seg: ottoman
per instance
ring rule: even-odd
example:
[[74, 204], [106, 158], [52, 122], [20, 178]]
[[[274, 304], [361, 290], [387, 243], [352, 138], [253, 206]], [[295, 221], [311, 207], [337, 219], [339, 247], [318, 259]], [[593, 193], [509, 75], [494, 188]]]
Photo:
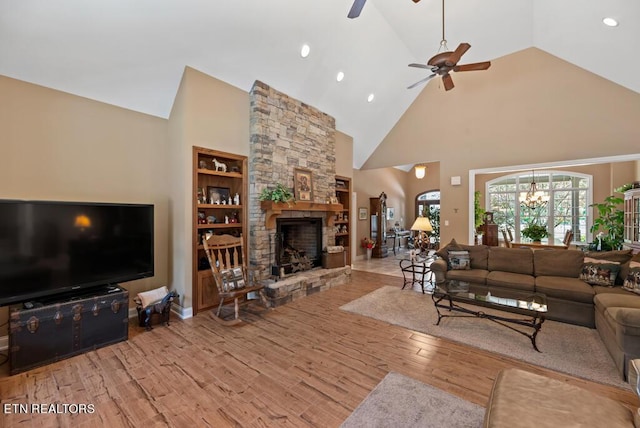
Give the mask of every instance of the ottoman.
[[633, 412], [622, 404], [608, 398], [569, 384], [554, 379], [517, 369], [507, 369], [500, 372], [494, 383], [485, 414], [484, 427], [522, 428], [527, 427], [537, 428], [546, 427], [553, 428], [574, 426], [587, 427], [621, 427], [640, 428], [634, 424], [634, 417], [639, 424], [637, 411]]

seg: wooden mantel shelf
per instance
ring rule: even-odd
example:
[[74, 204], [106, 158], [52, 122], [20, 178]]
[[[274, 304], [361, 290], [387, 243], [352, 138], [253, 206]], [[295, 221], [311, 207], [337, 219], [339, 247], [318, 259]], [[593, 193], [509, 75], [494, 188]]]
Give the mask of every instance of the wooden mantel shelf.
[[276, 219], [284, 211], [304, 211], [327, 212], [327, 226], [333, 226], [335, 214], [341, 212], [343, 209], [343, 205], [339, 203], [332, 204], [300, 201], [292, 202], [290, 205], [286, 203], [279, 203], [271, 201], [261, 201], [261, 209], [266, 212], [266, 228], [270, 229], [276, 227]]

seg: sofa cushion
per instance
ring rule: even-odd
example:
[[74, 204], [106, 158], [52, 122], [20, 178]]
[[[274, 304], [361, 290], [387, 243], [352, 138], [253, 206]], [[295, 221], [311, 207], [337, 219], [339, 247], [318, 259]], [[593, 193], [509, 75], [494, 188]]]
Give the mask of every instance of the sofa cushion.
[[589, 258], [607, 260], [623, 264], [632, 259], [632, 250], [615, 250], [613, 251], [600, 251], [602, 252], [592, 251], [584, 253], [584, 256]]
[[460, 251], [462, 250], [461, 246], [457, 243], [455, 239], [452, 239], [450, 242], [443, 247], [438, 250], [435, 254], [439, 256], [441, 258], [445, 260], [448, 260], [448, 252], [451, 251]]
[[449, 280], [455, 280], [474, 283], [481, 284], [486, 284], [486, 278], [489, 272], [487, 270], [477, 269], [470, 269], [468, 270], [451, 270], [447, 272], [446, 278]]
[[[535, 278], [535, 291], [546, 294], [548, 297], [552, 297], [560, 299], [586, 303], [593, 303], [595, 292], [591, 286], [578, 278], [571, 278], [555, 276], [540, 276]], [[567, 250], [558, 250], [562, 252]]]
[[488, 271], [499, 271], [515, 273], [527, 275], [533, 275], [533, 250], [526, 248], [511, 248], [491, 247], [489, 251], [488, 266]]
[[468, 251], [470, 256], [472, 269], [481, 269], [488, 270], [488, 264], [489, 246], [483, 245], [470, 245], [458, 244], [462, 249]]
[[529, 291], [533, 293], [535, 285], [535, 278], [531, 275], [527, 275], [518, 273], [498, 271], [490, 271], [487, 276], [486, 281], [487, 285]]
[[609, 286], [614, 286], [616, 281], [617, 276], [620, 269], [620, 263], [608, 260], [596, 259], [585, 257], [579, 277], [582, 280], [592, 285]]
[[620, 307], [633, 308], [640, 309], [640, 297], [630, 293], [602, 293], [600, 294], [596, 294], [594, 298], [594, 303], [597, 308], [602, 308], [604, 309], [614, 307]]
[[592, 287], [596, 294], [609, 293], [619, 294], [627, 296], [629, 295], [629, 292], [625, 290], [621, 287], [612, 287], [600, 286], [594, 285], [596, 286], [592, 286]]
[[533, 251], [534, 265], [534, 276], [546, 276], [567, 277], [578, 278], [583, 264], [584, 256], [584, 252], [577, 250], [547, 250], [543, 251]]
[[471, 268], [470, 263], [470, 257], [468, 251], [448, 251], [448, 268], [451, 270], [468, 270]]

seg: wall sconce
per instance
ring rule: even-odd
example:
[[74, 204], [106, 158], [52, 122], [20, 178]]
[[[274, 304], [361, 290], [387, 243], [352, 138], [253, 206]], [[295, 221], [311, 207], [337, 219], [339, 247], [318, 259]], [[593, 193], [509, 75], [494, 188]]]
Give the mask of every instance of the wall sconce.
[[426, 173], [426, 165], [420, 165], [420, 164], [414, 166], [415, 171], [415, 175], [417, 179], [422, 179], [425, 177]]

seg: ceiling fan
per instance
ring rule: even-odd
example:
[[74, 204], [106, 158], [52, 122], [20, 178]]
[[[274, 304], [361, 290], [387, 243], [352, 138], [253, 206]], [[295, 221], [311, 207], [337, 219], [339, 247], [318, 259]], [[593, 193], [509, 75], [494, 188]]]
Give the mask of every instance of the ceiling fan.
[[491, 61], [460, 65], [457, 64], [461, 57], [472, 46], [467, 43], [460, 43], [455, 51], [449, 51], [445, 37], [444, 0], [442, 0], [442, 38], [440, 45], [439, 53], [428, 60], [426, 64], [419, 64], [415, 63], [409, 64], [410, 67], [423, 68], [431, 71], [432, 74], [421, 80], [409, 86], [407, 89], [411, 89], [418, 85], [428, 81], [438, 75], [442, 76], [442, 80], [446, 91], [453, 89], [454, 85], [450, 72], [486, 70], [491, 66]]
[[[348, 18], [352, 18], [351, 19], [355, 18], [359, 16], [366, 2], [366, 0], [355, 0], [348, 14]], [[421, 0], [411, 0], [415, 3], [417, 3]]]

